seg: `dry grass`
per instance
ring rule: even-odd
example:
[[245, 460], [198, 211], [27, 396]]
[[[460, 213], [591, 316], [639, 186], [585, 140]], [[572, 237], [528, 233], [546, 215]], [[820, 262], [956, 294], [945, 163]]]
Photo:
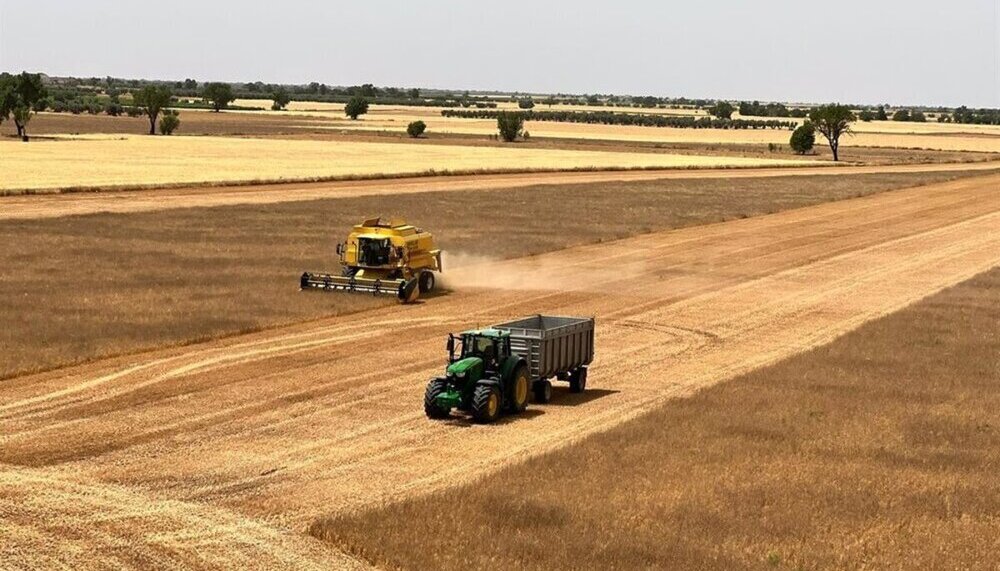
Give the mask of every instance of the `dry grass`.
[[799, 165], [803, 162], [750, 158], [521, 148], [514, 146], [504, 148], [325, 141], [195, 137], [157, 137], [92, 135], [79, 138], [38, 141], [30, 144], [8, 141], [0, 143], [0, 153], [4, 158], [4, 178], [0, 180], [0, 189], [11, 190], [128, 186], [243, 181], [313, 180], [337, 177], [396, 175], [439, 172], [490, 172], [610, 169], [741, 167]]
[[996, 421], [1000, 398], [1000, 270], [994, 270], [904, 310], [871, 323], [826, 346], [664, 406], [630, 423], [457, 489], [314, 525], [312, 533], [379, 565], [402, 569], [460, 569], [497, 568], [538, 569], [994, 569], [1000, 546], [1000, 433]]
[[[957, 172], [720, 180], [682, 180], [533, 187], [463, 193], [455, 192], [375, 196], [273, 205], [186, 209], [126, 215], [103, 214], [42, 220], [0, 222], [0, 238], [6, 246], [0, 255], [0, 319], [8, 325], [0, 331], [0, 377], [106, 356], [360, 310], [392, 302], [363, 296], [298, 294], [297, 277], [304, 270], [335, 269], [332, 245], [350, 225], [370, 213], [401, 214], [435, 232], [445, 249], [495, 257], [515, 257], [654, 231], [745, 217], [925, 183], [940, 182], [974, 174]], [[538, 213], [560, 211], [559, 225]], [[495, 240], [494, 229], [502, 229], [504, 240]]]

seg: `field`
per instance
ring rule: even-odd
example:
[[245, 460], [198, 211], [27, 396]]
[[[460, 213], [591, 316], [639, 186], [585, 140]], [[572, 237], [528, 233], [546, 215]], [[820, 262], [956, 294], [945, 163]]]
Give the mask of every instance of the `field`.
[[[0, 384], [0, 514], [0, 554], [20, 567], [222, 568], [362, 568], [366, 564], [339, 552], [338, 523], [391, 502], [402, 503], [492, 474], [584, 441], [588, 435], [606, 433], [666, 404], [825, 344], [863, 325], [1000, 264], [1000, 204], [996, 200], [997, 176], [967, 178], [727, 221], [578, 246], [526, 258], [470, 264], [451, 273], [454, 292], [414, 306], [392, 306], [187, 346], [160, 349], [7, 380]], [[538, 312], [598, 316], [598, 357], [591, 372], [592, 389], [580, 396], [559, 392], [551, 405], [530, 407], [526, 415], [484, 428], [461, 421], [428, 423], [419, 407], [425, 379], [440, 369], [446, 331]], [[558, 523], [558, 512], [538, 512], [532, 504], [511, 503], [511, 511]], [[767, 546], [791, 562], [795, 553], [775, 535]], [[935, 459], [934, 451], [909, 445], [917, 465]], [[960, 503], [962, 485], [949, 482], [947, 491]], [[753, 513], [770, 514], [769, 503], [757, 502]], [[879, 543], [868, 550], [893, 553], [893, 546]], [[935, 335], [927, 351], [945, 350]], [[386, 536], [385, 550], [396, 550], [397, 539]], [[825, 399], [821, 384], [810, 398]], [[928, 401], [914, 400], [905, 406], [930, 406]], [[309, 529], [328, 545], [303, 535]], [[929, 534], [925, 544], [946, 539]], [[761, 555], [755, 543], [746, 556]]]
[[473, 484], [316, 524], [312, 532], [375, 564], [396, 569], [465, 569], [497, 566], [524, 569], [591, 568], [756, 569], [907, 569], [989, 569], [1000, 546], [1000, 478], [991, 467], [1000, 462], [1000, 436], [995, 427], [995, 412], [1000, 405], [1000, 270], [995, 269], [892, 315], [868, 324], [830, 344], [683, 399], [668, 402], [640, 418], [549, 455], [539, 457]]
[[26, 145], [18, 142], [0, 142], [0, 153], [4, 158], [5, 175], [0, 184], [0, 191], [78, 188], [125, 188], [200, 183], [288, 181], [365, 177], [378, 177], [448, 172], [462, 173], [618, 169], [753, 167], [758, 166], [788, 166], [806, 163], [770, 159], [589, 151], [566, 151], [554, 149], [483, 148], [437, 145], [404, 145], [385, 143], [348, 143], [344, 142], [210, 137], [159, 137], [94, 135], [41, 141]]
[[[715, 179], [598, 182], [509, 188], [356, 196], [270, 205], [236, 205], [223, 208], [188, 208], [127, 215], [97, 215], [0, 221], [0, 240], [8, 245], [0, 255], [0, 266], [21, 270], [0, 275], [0, 320], [18, 325], [0, 332], [0, 379], [31, 370], [168, 345], [175, 345], [295, 322], [391, 305], [392, 301], [364, 296], [317, 296], [297, 294], [297, 278], [304, 270], [334, 270], [337, 265], [331, 244], [342, 237], [332, 230], [348, 228], [370, 212], [406, 212], [409, 219], [439, 234], [449, 267], [471, 260], [514, 258], [669, 229], [749, 217], [799, 207], [976, 175], [976, 171], [930, 173], [874, 174], [839, 177], [774, 177], [727, 181]], [[536, 213], [553, 211], [559, 204], [563, 221], [557, 226]], [[491, 230], [504, 227], [505, 240], [497, 244]]]

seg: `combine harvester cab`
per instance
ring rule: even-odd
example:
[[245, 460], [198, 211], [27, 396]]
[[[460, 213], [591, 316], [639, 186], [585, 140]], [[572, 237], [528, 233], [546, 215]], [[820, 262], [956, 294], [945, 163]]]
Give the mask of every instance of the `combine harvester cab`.
[[535, 401], [543, 404], [551, 399], [551, 378], [568, 381], [572, 392], [583, 392], [586, 387], [588, 365], [592, 362], [594, 353], [594, 319], [537, 315], [483, 329], [466, 331], [458, 335], [449, 335], [447, 347], [449, 355], [445, 376], [432, 379], [428, 384], [425, 393], [424, 406], [426, 415], [433, 419], [447, 418], [454, 408], [471, 414], [475, 422], [486, 423], [496, 420], [502, 412], [519, 413], [528, 406], [529, 391], [534, 393]]
[[371, 218], [354, 227], [345, 242], [338, 244], [336, 248], [342, 267], [340, 275], [304, 272], [300, 279], [300, 289], [306, 290], [312, 289], [369, 293], [376, 295], [395, 295], [402, 303], [414, 302], [421, 293], [432, 292], [436, 284], [435, 272], [442, 272], [441, 251], [435, 248], [433, 234], [408, 224], [402, 219]]

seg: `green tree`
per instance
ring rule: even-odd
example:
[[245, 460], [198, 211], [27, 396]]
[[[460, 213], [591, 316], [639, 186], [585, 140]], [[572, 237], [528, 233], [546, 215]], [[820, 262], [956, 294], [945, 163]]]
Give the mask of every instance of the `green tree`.
[[876, 114], [869, 109], [865, 109], [860, 112], [859, 116], [860, 120], [867, 122], [874, 120]]
[[170, 88], [165, 85], [148, 85], [136, 91], [133, 95], [133, 103], [142, 113], [148, 117], [150, 124], [149, 135], [155, 135], [158, 118], [163, 110], [171, 103], [171, 93]]
[[410, 99], [419, 99], [421, 94], [420, 95], [420, 90], [417, 88], [413, 88], [409, 90], [408, 90], [407, 94]]
[[535, 104], [531, 98], [526, 98], [518, 100], [518, 107], [525, 110], [534, 108]]
[[214, 112], [219, 112], [235, 100], [231, 85], [224, 83], [217, 83], [212, 83], [206, 84], [203, 91], [203, 97], [213, 108]]
[[418, 120], [412, 122], [408, 124], [407, 129], [408, 135], [412, 138], [419, 138], [426, 130], [426, 124], [422, 120]]
[[889, 119], [886, 112], [885, 107], [880, 105], [877, 109], [875, 113], [875, 119], [881, 121], [885, 121]]
[[369, 102], [363, 96], [353, 96], [345, 106], [345, 115], [349, 117], [353, 120], [356, 120], [359, 116], [368, 113]]
[[279, 88], [272, 93], [271, 97], [273, 101], [272, 108], [273, 111], [279, 111], [285, 108], [290, 103], [291, 99], [287, 91], [283, 88]]
[[811, 151], [815, 143], [815, 129], [811, 122], [807, 121], [794, 130], [790, 139], [790, 146], [796, 153], [801, 155]]
[[22, 73], [16, 76], [5, 74], [0, 75], [0, 121], [10, 118], [14, 121], [18, 136], [24, 141], [28, 142], [27, 125], [35, 113], [40, 107], [47, 106], [48, 100], [48, 94], [39, 74]]
[[179, 113], [175, 110], [165, 110], [162, 119], [160, 120], [159, 129], [161, 134], [167, 136], [171, 135], [180, 125]]
[[497, 117], [498, 130], [501, 139], [507, 142], [513, 142], [522, 134], [524, 119], [522, 113], [512, 112], [498, 112]]
[[720, 101], [708, 109], [708, 112], [712, 115], [720, 119], [730, 119], [735, 110], [733, 106], [728, 101]]
[[817, 130], [827, 138], [835, 161], [839, 161], [839, 148], [840, 138], [843, 134], [851, 132], [851, 125], [857, 118], [848, 106], [836, 104], [830, 104], [814, 108], [810, 113], [809, 119]]
[[911, 120], [911, 112], [907, 109], [900, 109], [895, 112], [892, 117], [893, 121], [903, 122], [907, 122]]

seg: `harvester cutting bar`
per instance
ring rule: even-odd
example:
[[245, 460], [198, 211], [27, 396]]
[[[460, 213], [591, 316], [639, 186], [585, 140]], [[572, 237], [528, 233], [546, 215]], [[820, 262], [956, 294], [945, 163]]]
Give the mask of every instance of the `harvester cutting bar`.
[[327, 274], [317, 274], [306, 272], [300, 277], [300, 289], [304, 290], [311, 289], [316, 289], [328, 291], [341, 291], [371, 293], [375, 295], [392, 295], [401, 301], [413, 301], [417, 287], [417, 280], [407, 281], [403, 279], [386, 280], [362, 278], [347, 276], [338, 276]]

